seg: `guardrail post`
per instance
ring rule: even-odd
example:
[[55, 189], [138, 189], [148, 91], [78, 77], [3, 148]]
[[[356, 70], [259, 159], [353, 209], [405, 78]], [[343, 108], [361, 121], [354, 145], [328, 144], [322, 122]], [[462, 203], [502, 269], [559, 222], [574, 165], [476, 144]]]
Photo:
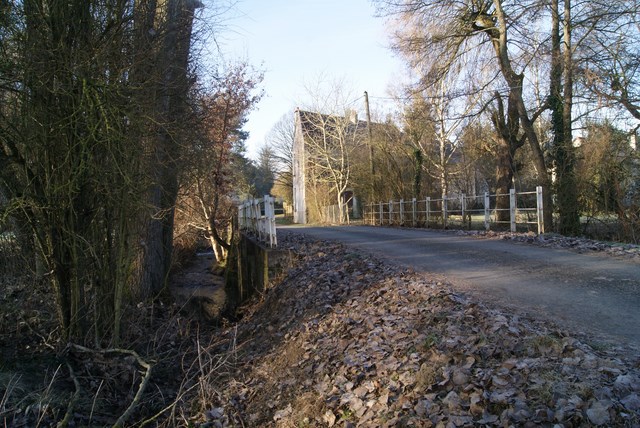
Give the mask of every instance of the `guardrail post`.
[[490, 199], [489, 192], [485, 192], [484, 195], [484, 224], [486, 231], [490, 230]]
[[400, 225], [404, 225], [404, 200], [400, 198], [399, 207], [400, 221]]
[[516, 232], [516, 215], [517, 211], [516, 198], [516, 192], [514, 188], [513, 187], [510, 191], [509, 195], [510, 199], [510, 214], [511, 232]]
[[464, 193], [460, 195], [461, 215], [461, 227], [464, 228], [465, 218], [465, 208], [466, 198], [465, 200], [466, 195]]
[[417, 212], [416, 214], [417, 208], [417, 202], [416, 198], [413, 198], [412, 201], [412, 226], [415, 227], [417, 223]]
[[391, 199], [389, 202], [389, 225], [393, 224], [392, 223], [393, 204], [393, 202]]
[[538, 234], [544, 234], [545, 230], [543, 210], [543, 193], [542, 186], [536, 186], [537, 206], [537, 218]]
[[383, 203], [381, 202], [379, 202], [379, 224], [382, 225], [383, 225]]

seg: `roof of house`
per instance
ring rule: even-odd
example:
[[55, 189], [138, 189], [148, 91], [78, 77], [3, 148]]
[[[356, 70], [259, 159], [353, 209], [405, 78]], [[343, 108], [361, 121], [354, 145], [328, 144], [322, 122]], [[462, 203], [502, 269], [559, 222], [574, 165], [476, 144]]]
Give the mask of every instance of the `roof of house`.
[[[358, 138], [367, 138], [367, 121], [359, 120], [355, 111], [351, 113], [350, 117], [344, 116], [332, 115], [296, 109], [296, 112], [299, 116], [301, 129], [305, 137], [324, 132], [338, 131], [350, 134], [356, 133]], [[392, 125], [385, 123], [371, 122], [371, 129], [374, 134], [380, 131], [384, 131], [388, 132]]]

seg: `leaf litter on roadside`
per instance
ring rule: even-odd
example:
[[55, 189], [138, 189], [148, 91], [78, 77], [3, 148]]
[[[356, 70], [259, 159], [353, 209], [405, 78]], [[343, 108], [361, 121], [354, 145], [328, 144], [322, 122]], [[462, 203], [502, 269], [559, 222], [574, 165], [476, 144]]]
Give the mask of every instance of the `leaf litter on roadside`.
[[204, 416], [209, 426], [350, 426], [373, 427], [409, 426], [424, 427], [493, 426], [640, 426], [640, 373], [637, 355], [618, 347], [596, 350], [551, 325], [521, 317], [510, 311], [489, 308], [451, 291], [449, 285], [354, 252], [337, 244], [307, 240], [297, 235], [284, 235], [281, 241], [299, 256], [295, 267], [247, 310], [237, 329], [239, 347], [236, 373], [219, 379], [220, 402]]

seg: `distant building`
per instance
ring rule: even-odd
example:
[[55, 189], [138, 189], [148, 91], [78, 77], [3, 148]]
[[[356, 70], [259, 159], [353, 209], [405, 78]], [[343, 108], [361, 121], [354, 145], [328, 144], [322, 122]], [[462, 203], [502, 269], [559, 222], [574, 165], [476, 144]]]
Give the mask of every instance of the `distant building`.
[[[351, 166], [351, 155], [358, 147], [362, 147], [367, 142], [367, 122], [359, 121], [355, 112], [350, 112], [344, 116], [329, 115], [296, 109], [294, 115], [295, 129], [293, 151], [293, 223], [305, 224], [309, 222], [319, 222], [326, 218], [325, 210], [331, 207], [335, 208], [339, 205], [352, 216], [358, 216], [358, 199], [349, 183], [348, 170]], [[338, 204], [337, 188], [341, 189], [340, 204]]]

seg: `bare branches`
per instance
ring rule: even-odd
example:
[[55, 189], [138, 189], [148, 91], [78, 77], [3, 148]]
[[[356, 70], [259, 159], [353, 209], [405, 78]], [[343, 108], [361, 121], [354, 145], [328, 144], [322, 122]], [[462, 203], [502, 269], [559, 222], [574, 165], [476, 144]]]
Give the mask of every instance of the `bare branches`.
[[[116, 348], [100, 350], [101, 349], [92, 349], [76, 344], [70, 343], [67, 347], [85, 354], [99, 354], [103, 356], [111, 354], [116, 354], [125, 356], [125, 358], [130, 357], [141, 367], [144, 369], [136, 393], [131, 402], [124, 412], [120, 415], [114, 424], [114, 427], [122, 427], [130, 417], [138, 405], [147, 386], [151, 376], [152, 370], [152, 366], [140, 357], [136, 352], [132, 350]], [[76, 387], [75, 398], [80, 392], [80, 386], [72, 368], [69, 367], [72, 378]], [[73, 409], [71, 403], [69, 408]]]
[[262, 96], [262, 91], [258, 89], [262, 79], [262, 73], [251, 68], [247, 63], [242, 62], [237, 64], [230, 64], [219, 70], [219, 74], [209, 87], [202, 88], [201, 92], [193, 95], [196, 115], [194, 119], [192, 136], [183, 146], [182, 162], [185, 167], [180, 178], [180, 190], [178, 202], [179, 211], [176, 224], [181, 233], [194, 232], [189, 224], [199, 224], [198, 229], [206, 230], [206, 237], [209, 241], [218, 261], [222, 261], [225, 257], [224, 251], [217, 248], [229, 249], [227, 226], [232, 213], [232, 204], [230, 198], [233, 192], [247, 191], [246, 187], [241, 186], [242, 164], [247, 161], [240, 152], [245, 136], [241, 130], [248, 115]]

